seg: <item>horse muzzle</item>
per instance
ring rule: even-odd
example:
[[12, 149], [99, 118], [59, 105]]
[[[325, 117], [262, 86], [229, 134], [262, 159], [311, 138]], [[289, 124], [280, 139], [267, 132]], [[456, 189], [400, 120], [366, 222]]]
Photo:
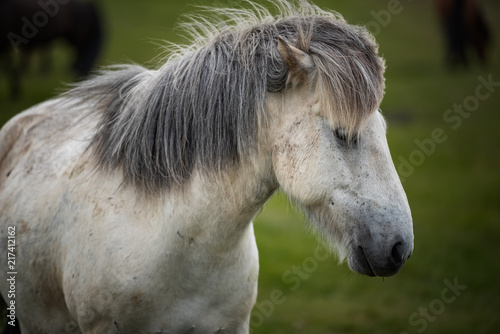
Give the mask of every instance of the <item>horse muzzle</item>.
[[413, 252], [413, 239], [400, 237], [389, 243], [381, 242], [376, 243], [372, 241], [355, 244], [352, 246], [348, 261], [349, 267], [357, 273], [373, 277], [376, 276], [388, 277], [394, 275], [400, 271]]

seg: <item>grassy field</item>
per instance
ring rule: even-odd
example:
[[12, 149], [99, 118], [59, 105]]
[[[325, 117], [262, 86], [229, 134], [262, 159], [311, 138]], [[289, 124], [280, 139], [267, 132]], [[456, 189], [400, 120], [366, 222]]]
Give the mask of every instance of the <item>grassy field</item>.
[[[492, 49], [490, 66], [473, 65], [470, 69], [451, 72], [443, 64], [443, 49], [439, 26], [431, 1], [401, 0], [398, 14], [392, 14], [381, 23], [375, 18], [393, 2], [386, 0], [317, 0], [317, 4], [340, 11], [351, 24], [368, 24], [380, 44], [380, 52], [387, 61], [386, 96], [381, 107], [389, 122], [388, 138], [394, 161], [403, 179], [412, 210], [415, 236], [415, 252], [400, 274], [387, 279], [362, 277], [349, 271], [346, 265], [338, 265], [335, 258], [325, 256], [313, 235], [306, 230], [303, 218], [287, 201], [282, 194], [278, 194], [266, 206], [254, 223], [260, 255], [259, 299], [252, 315], [251, 333], [497, 333], [500, 326], [500, 267], [498, 262], [500, 233], [500, 110], [500, 1], [482, 1], [488, 21], [497, 40]], [[102, 0], [101, 5], [107, 19], [107, 43], [100, 65], [128, 62], [146, 64], [158, 54], [160, 40], [182, 41], [173, 28], [180, 14], [193, 11], [192, 3], [210, 4], [214, 1], [156, 1]], [[23, 81], [24, 95], [18, 102], [8, 100], [5, 76], [0, 78], [0, 124], [27, 107], [51, 97], [64, 81], [72, 80], [66, 72], [69, 56], [61, 46], [52, 53], [55, 60], [52, 74], [44, 78], [31, 67]], [[448, 110], [464, 103], [471, 110], [469, 116], [450, 119]], [[485, 87], [484, 80], [499, 83], [495, 86]], [[441, 133], [439, 142], [432, 139], [434, 133]], [[478, 90], [483, 93], [482, 98], [475, 98]], [[413, 161], [412, 166], [405, 165], [402, 161]], [[239, 1], [219, 1], [216, 3], [235, 3]]]

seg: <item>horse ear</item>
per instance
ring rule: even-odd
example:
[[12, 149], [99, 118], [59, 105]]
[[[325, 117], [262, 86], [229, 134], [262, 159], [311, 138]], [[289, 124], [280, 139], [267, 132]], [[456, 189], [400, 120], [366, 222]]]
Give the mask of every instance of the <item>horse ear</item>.
[[314, 61], [310, 55], [303, 51], [293, 46], [286, 41], [282, 36], [278, 36], [278, 50], [280, 54], [288, 68], [290, 72], [291, 78], [297, 81], [302, 82], [306, 80], [308, 76], [312, 71], [315, 67]]

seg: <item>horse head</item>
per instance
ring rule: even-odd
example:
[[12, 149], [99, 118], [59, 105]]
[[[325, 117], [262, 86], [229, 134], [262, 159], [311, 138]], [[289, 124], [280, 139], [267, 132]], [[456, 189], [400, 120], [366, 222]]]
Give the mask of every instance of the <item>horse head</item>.
[[[342, 260], [347, 257], [350, 268], [359, 273], [371, 276], [390, 276], [398, 273], [412, 253], [413, 247], [412, 216], [405, 193], [391, 158], [386, 137], [386, 123], [378, 108], [383, 94], [384, 86], [383, 75], [384, 63], [377, 55], [377, 47], [365, 32], [358, 31], [348, 36], [354, 40], [339, 45], [334, 37], [330, 39], [337, 47], [337, 55], [328, 50], [328, 44], [311, 41], [305, 51], [298, 46], [304, 42], [290, 43], [283, 38], [279, 40], [279, 51], [288, 69], [288, 85], [282, 95], [269, 99], [277, 111], [277, 129], [272, 140], [272, 161], [276, 179], [283, 191], [299, 206], [303, 209], [319, 232], [337, 252]], [[362, 50], [362, 54], [350, 48], [354, 45]]]

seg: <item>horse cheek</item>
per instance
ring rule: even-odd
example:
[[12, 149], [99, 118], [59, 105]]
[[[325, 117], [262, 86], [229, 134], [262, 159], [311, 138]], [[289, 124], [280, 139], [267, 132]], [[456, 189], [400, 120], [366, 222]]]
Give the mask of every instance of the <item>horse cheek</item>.
[[316, 148], [311, 145], [300, 145], [296, 142], [290, 141], [285, 142], [280, 145], [276, 145], [273, 154], [273, 166], [278, 183], [284, 192], [293, 200], [307, 205], [318, 200], [317, 185], [313, 182], [315, 174], [317, 176], [317, 164], [314, 164]]

